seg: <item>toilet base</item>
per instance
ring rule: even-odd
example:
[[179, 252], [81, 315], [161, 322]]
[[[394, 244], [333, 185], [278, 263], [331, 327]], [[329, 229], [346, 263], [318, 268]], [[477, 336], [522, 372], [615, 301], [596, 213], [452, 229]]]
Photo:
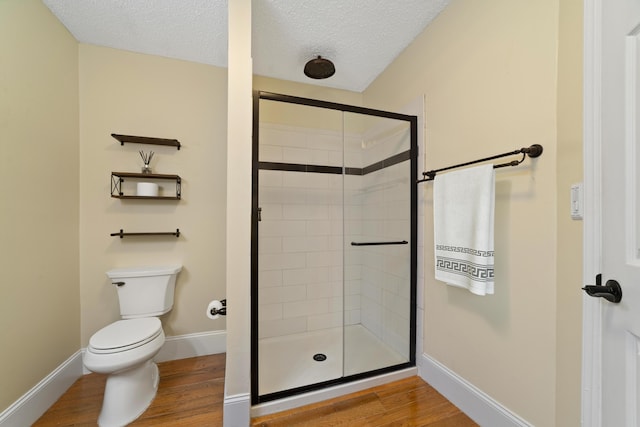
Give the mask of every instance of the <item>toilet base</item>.
[[97, 423], [101, 427], [121, 427], [130, 423], [144, 413], [151, 403], [156, 394], [159, 382], [159, 371], [157, 366], [151, 359], [138, 366], [119, 372], [110, 374], [107, 378], [102, 407]]

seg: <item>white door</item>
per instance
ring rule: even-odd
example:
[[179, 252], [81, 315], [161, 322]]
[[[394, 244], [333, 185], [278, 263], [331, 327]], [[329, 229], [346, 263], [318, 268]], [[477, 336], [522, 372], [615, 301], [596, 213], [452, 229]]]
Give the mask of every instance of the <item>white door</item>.
[[[585, 104], [586, 172], [585, 185], [592, 185], [586, 193], [596, 196], [592, 217], [585, 217], [586, 263], [592, 264], [584, 270], [602, 274], [602, 286], [614, 284], [613, 279], [621, 285], [622, 297], [620, 303], [610, 302], [603, 298], [585, 299], [585, 341], [585, 368], [593, 370], [594, 376], [585, 371], [583, 389], [591, 397], [583, 399], [583, 425], [611, 427], [640, 426], [640, 175], [640, 41], [640, 0], [587, 0], [585, 4]], [[588, 288], [590, 292], [602, 295], [614, 289]], [[589, 255], [589, 240], [598, 247]], [[591, 276], [589, 285], [596, 285], [596, 278]]]

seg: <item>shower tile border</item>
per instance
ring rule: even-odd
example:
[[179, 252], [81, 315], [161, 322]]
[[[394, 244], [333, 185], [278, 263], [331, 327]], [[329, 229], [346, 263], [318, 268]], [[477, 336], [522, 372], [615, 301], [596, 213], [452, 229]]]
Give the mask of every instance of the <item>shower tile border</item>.
[[308, 172], [313, 173], [340, 174], [352, 175], [363, 176], [411, 159], [411, 150], [407, 150], [362, 168], [331, 166], [302, 164], [296, 163], [270, 162], [258, 161], [258, 170], [264, 170], [287, 171], [294, 172]]

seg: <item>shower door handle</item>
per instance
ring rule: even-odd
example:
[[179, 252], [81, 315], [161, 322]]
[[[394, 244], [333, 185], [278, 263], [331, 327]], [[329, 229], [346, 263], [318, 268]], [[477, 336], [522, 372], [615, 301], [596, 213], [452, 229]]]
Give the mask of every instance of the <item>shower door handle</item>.
[[408, 241], [404, 240], [401, 241], [390, 241], [368, 242], [351, 242], [352, 247], [353, 246], [368, 246], [387, 245], [401, 245], [408, 244]]

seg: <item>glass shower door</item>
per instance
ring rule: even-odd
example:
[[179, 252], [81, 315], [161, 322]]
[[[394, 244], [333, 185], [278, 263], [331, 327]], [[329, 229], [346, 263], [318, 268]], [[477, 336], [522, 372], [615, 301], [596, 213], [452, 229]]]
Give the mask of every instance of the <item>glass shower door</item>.
[[411, 239], [411, 131], [409, 122], [345, 112], [345, 157], [346, 167], [344, 202], [344, 231], [345, 235], [344, 288], [345, 321], [344, 338], [344, 375], [348, 376], [382, 369], [409, 362], [411, 346]]

